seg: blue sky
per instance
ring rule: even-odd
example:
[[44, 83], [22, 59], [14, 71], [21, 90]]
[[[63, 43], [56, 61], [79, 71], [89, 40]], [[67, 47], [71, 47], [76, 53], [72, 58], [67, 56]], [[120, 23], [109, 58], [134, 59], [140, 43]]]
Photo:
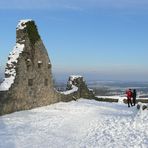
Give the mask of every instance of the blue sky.
[[83, 75], [88, 79], [113, 80], [129, 80], [148, 81], [148, 70], [147, 66], [148, 44], [148, 1], [144, 0], [80, 0], [24, 0], [21, 1], [17, 0], [2, 0], [0, 3], [0, 17], [1, 21], [0, 34], [0, 70], [3, 74], [5, 65], [9, 53], [15, 44], [15, 37], [16, 39], [15, 29], [17, 24], [20, 19], [32, 19], [36, 22], [40, 34], [49, 54], [53, 66], [53, 74], [57, 80], [58, 79], [67, 78], [68, 75], [73, 74], [79, 74]]

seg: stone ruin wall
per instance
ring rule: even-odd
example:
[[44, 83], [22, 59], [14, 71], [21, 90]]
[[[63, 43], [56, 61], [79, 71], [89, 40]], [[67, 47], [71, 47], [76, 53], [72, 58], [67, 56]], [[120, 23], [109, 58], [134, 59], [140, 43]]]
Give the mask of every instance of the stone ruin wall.
[[[16, 44], [24, 45], [23, 51], [19, 55], [17, 62], [12, 62], [11, 65], [7, 63], [6, 67], [10, 72], [13, 64], [14, 69], [12, 69], [16, 71], [14, 82], [8, 90], [0, 90], [0, 115], [1, 115], [21, 110], [24, 110], [33, 108], [47, 105], [61, 101], [69, 101], [83, 97], [84, 98], [94, 98], [93, 92], [89, 91], [83, 79], [83, 77], [79, 77], [74, 80], [68, 89], [72, 89], [71, 86], [74, 86], [78, 87], [78, 90], [68, 94], [59, 92], [55, 89], [53, 85], [52, 74], [51, 68], [52, 68], [50, 60], [46, 49], [39, 35], [34, 21], [30, 20], [29, 21], [21, 22], [18, 27], [16, 33]], [[10, 77], [9, 73], [5, 73], [5, 79]]]

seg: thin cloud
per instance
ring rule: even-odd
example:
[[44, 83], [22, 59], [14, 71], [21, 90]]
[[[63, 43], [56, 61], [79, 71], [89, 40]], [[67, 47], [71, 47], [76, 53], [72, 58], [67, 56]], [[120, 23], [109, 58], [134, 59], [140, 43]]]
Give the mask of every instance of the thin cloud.
[[93, 8], [114, 8], [118, 9], [131, 8], [148, 8], [148, 1], [146, 0], [20, 0], [1, 0], [0, 3], [0, 9], [68, 9], [77, 10]]
[[105, 7], [121, 8], [137, 8], [144, 7], [148, 7], [148, 1], [146, 0], [97, 0], [99, 1], [95, 0], [98, 2], [98, 6], [100, 2], [100, 6], [101, 5]]
[[17, 0], [4, 0], [0, 1], [0, 9], [24, 9], [22, 10], [27, 9], [52, 9], [50, 10], [57, 9], [65, 9], [80, 10], [79, 5], [78, 5], [74, 2], [70, 0], [71, 1], [61, 0], [21, 0], [23, 1]]

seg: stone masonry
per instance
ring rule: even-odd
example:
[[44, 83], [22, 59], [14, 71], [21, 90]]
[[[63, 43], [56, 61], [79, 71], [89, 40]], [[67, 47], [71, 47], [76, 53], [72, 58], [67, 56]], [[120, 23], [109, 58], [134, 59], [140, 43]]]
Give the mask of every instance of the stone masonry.
[[23, 20], [18, 23], [16, 34], [16, 44], [15, 48], [9, 56], [5, 71], [5, 78], [0, 87], [0, 115], [1, 115], [21, 110], [24, 110], [33, 108], [47, 105], [61, 101], [69, 101], [83, 97], [84, 98], [93, 98], [94, 96], [93, 92], [88, 89], [86, 84], [81, 76], [70, 77], [68, 83], [67, 92], [59, 92], [53, 87], [52, 73], [51, 69], [52, 67], [47, 51], [41, 39], [34, 21], [32, 20]]

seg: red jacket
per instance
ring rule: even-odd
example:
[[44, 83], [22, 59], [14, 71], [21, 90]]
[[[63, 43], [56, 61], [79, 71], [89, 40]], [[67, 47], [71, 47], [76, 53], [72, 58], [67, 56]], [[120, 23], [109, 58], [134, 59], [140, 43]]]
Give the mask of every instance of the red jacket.
[[129, 89], [126, 93], [128, 98], [131, 98], [132, 96], [132, 91], [130, 90]]

